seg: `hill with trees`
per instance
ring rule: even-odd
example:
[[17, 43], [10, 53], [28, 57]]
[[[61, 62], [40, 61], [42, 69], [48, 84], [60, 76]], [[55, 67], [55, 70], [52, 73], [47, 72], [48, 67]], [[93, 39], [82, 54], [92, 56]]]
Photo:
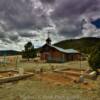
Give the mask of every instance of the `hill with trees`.
[[16, 55], [20, 55], [22, 53], [20, 51], [12, 50], [0, 50], [0, 56], [9, 56]]
[[90, 54], [94, 49], [95, 48], [99, 46], [100, 46], [100, 38], [92, 37], [88, 37], [84, 38], [76, 39], [64, 40], [53, 45], [66, 49], [71, 48], [72, 48], [80, 51], [87, 54]]

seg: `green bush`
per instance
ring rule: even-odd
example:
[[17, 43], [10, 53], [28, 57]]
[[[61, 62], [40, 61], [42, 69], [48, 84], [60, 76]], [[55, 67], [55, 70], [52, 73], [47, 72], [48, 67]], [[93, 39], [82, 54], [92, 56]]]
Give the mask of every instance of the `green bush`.
[[90, 66], [94, 71], [98, 72], [98, 70], [100, 67], [100, 49], [99, 48], [95, 48], [97, 49], [94, 49], [90, 56], [88, 61]]

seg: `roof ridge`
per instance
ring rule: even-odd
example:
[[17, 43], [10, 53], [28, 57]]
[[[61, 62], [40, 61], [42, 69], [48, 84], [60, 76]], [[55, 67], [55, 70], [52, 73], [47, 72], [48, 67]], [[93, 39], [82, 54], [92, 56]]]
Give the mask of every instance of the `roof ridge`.
[[54, 48], [62, 52], [67, 53], [80, 53], [76, 50], [71, 48], [72, 49], [66, 49], [52, 45], [49, 45], [49, 46]]

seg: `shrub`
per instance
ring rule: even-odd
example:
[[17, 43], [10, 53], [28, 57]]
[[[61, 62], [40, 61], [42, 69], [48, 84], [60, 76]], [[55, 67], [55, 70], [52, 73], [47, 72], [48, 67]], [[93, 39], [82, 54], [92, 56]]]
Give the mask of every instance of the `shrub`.
[[98, 72], [98, 70], [100, 67], [100, 52], [99, 48], [95, 48], [97, 49], [94, 49], [90, 56], [88, 61], [90, 66], [94, 71]]

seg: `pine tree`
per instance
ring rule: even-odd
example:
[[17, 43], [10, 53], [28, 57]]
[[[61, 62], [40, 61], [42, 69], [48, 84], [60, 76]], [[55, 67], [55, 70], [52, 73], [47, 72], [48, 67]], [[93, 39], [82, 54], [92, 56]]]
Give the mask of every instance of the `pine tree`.
[[33, 46], [32, 42], [29, 42], [25, 44], [24, 47], [25, 49], [22, 56], [24, 57], [22, 58], [27, 58], [29, 62], [30, 58], [32, 58], [36, 57], [36, 52], [34, 48], [34, 44]]

